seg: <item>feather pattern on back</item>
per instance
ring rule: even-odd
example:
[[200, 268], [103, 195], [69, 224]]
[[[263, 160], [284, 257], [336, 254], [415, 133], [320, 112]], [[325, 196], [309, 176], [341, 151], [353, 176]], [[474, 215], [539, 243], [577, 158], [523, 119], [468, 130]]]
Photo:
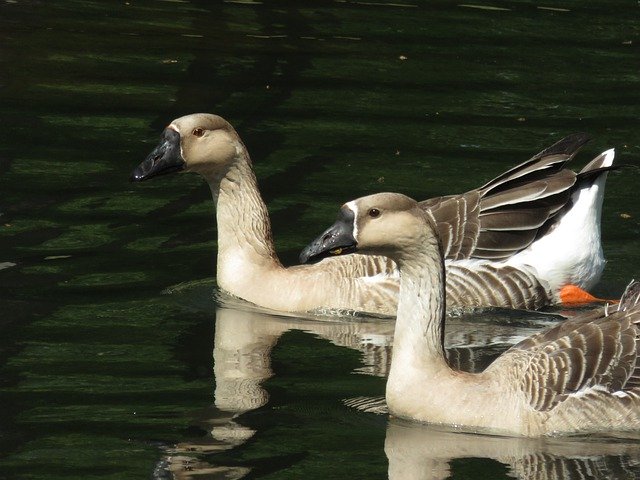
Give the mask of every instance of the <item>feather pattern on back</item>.
[[631, 282], [621, 300], [619, 309], [601, 309], [564, 322], [555, 327], [528, 338], [515, 345], [488, 368], [496, 370], [515, 367], [523, 369], [520, 387], [534, 410], [541, 411], [550, 411], [569, 398], [597, 392], [612, 394], [640, 386], [640, 366], [637, 361], [640, 353], [639, 331], [640, 315], [640, 282]]

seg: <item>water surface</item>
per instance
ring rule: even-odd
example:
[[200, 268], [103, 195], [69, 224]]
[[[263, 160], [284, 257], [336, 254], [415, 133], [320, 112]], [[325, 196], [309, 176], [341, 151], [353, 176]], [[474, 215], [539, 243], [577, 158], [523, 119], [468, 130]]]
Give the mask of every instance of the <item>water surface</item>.
[[[392, 323], [368, 319], [325, 321], [265, 314], [215, 300], [215, 214], [207, 185], [194, 175], [175, 175], [139, 185], [127, 182], [129, 173], [154, 145], [164, 125], [179, 115], [201, 110], [221, 114], [235, 125], [252, 154], [261, 188], [271, 213], [278, 252], [286, 264], [294, 263], [301, 248], [333, 220], [337, 207], [348, 199], [382, 190], [400, 191], [420, 199], [472, 189], [569, 133], [586, 130], [593, 139], [575, 161], [577, 169], [605, 148], [616, 147], [617, 162], [632, 166], [609, 176], [603, 219], [604, 250], [610, 263], [595, 293], [614, 298], [640, 270], [640, 209], [636, 198], [640, 143], [638, 51], [640, 22], [637, 3], [624, 1], [539, 3], [502, 0], [482, 5], [451, 2], [324, 2], [84, 1], [30, 2], [20, 0], [0, 3], [0, 401], [0, 476], [8, 478], [383, 478], [523, 478], [638, 477], [636, 440], [574, 439], [530, 442], [462, 434], [402, 423], [375, 412], [389, 361]], [[511, 343], [555, 320], [539, 315], [493, 312], [453, 319], [447, 338], [453, 360], [470, 369], [480, 369]]]

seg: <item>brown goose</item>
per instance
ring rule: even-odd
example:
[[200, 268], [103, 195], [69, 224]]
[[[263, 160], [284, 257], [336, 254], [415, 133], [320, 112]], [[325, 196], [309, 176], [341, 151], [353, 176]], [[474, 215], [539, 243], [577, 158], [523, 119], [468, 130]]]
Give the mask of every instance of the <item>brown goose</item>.
[[[438, 226], [445, 247], [449, 277], [447, 288], [448, 304], [452, 308], [492, 306], [533, 309], [572, 299], [565, 294], [576, 286], [579, 293], [594, 286], [603, 270], [604, 260], [600, 243], [600, 214], [607, 168], [613, 162], [613, 150], [604, 152], [577, 174], [563, 167], [587, 140], [585, 134], [575, 134], [564, 139], [479, 188], [463, 194], [431, 199], [421, 204]], [[281, 311], [359, 311], [387, 315], [395, 315], [398, 290], [398, 272], [393, 262], [383, 257], [356, 256], [327, 259], [315, 265], [283, 267], [275, 252], [267, 209], [260, 195], [248, 151], [231, 125], [219, 116], [208, 114], [193, 114], [176, 119], [165, 129], [160, 143], [132, 174], [132, 181], [140, 181], [171, 172], [192, 171], [201, 174], [210, 186], [216, 207], [218, 234], [217, 279], [219, 287], [231, 294], [265, 308]], [[566, 236], [574, 236], [573, 242], [566, 242]]]
[[522, 341], [508, 350], [481, 373], [469, 373], [452, 368], [446, 361], [443, 342], [445, 315], [445, 267], [438, 231], [429, 214], [415, 201], [401, 194], [383, 193], [361, 198], [344, 205], [335, 224], [305, 250], [303, 260], [352, 252], [391, 257], [398, 265], [400, 272], [400, 290], [394, 337], [394, 348], [386, 391], [386, 401], [390, 412], [399, 417], [437, 424], [454, 425], [472, 431], [488, 431], [516, 435], [535, 436], [606, 431], [640, 430], [640, 367], [637, 362], [640, 349], [640, 282], [631, 282], [617, 308], [606, 308], [580, 315]]

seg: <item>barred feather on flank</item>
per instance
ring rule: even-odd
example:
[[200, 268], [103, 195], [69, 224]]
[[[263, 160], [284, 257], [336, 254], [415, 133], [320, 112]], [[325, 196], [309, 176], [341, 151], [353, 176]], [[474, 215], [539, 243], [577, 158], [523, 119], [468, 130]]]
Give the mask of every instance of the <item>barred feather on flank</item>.
[[[568, 284], [587, 290], [595, 284], [604, 266], [600, 240], [599, 214], [605, 180], [614, 152], [602, 155], [578, 174], [564, 167], [588, 138], [584, 133], [566, 137], [528, 160], [470, 192], [427, 200], [420, 204], [437, 225], [446, 257], [451, 286], [447, 286], [448, 306], [453, 309], [494, 306], [531, 309], [563, 301], [561, 290]], [[394, 263], [382, 257], [376, 259], [339, 257], [329, 258], [314, 264], [285, 268], [276, 255], [267, 208], [259, 192], [249, 153], [234, 128], [218, 115], [192, 114], [174, 120], [164, 132], [161, 143], [131, 174], [132, 181], [143, 181], [169, 172], [189, 171], [201, 174], [209, 184], [216, 207], [218, 243], [217, 280], [220, 289], [264, 308], [281, 311], [357, 311], [381, 315], [395, 315], [397, 305], [398, 273]], [[556, 254], [555, 244], [566, 240], [549, 236], [563, 230], [557, 226], [577, 218], [576, 211], [594, 212], [599, 221], [589, 221], [580, 231], [591, 243], [577, 246], [582, 256]], [[487, 287], [500, 291], [499, 295], [486, 294]], [[456, 269], [456, 263], [470, 261]], [[514, 269], [524, 273], [515, 276]], [[466, 281], [478, 277], [481, 281]]]
[[477, 300], [474, 306], [491, 305], [500, 305], [510, 303], [521, 305], [527, 305], [530, 310], [538, 309], [552, 302], [547, 291], [536, 279], [534, 273], [526, 268], [518, 269], [509, 266], [499, 267], [489, 264], [476, 261], [469, 261], [447, 265], [447, 301], [453, 301], [453, 305], [469, 304], [473, 298]]

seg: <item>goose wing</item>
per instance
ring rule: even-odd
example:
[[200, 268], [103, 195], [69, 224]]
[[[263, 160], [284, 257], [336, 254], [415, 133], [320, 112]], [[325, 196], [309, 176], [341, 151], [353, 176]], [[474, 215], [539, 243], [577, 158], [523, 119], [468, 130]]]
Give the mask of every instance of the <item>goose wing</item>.
[[528, 338], [510, 349], [489, 368], [506, 369], [516, 373], [519, 386], [533, 409], [547, 412], [571, 395], [578, 395], [596, 387], [613, 392], [640, 386], [640, 365], [636, 365], [639, 353], [640, 295], [640, 282], [632, 282], [627, 288], [617, 310], [601, 309], [564, 322], [555, 327]]
[[463, 194], [429, 199], [420, 204], [431, 216], [438, 228], [446, 257], [455, 261], [471, 257], [486, 259], [504, 259], [522, 250], [532, 243], [546, 225], [569, 201], [573, 187], [576, 183], [577, 174], [563, 167], [588, 140], [587, 134], [579, 133], [568, 136], [521, 164], [500, 175], [478, 189]]
[[551, 303], [553, 299], [547, 288], [536, 278], [535, 272], [528, 268], [516, 268], [508, 265], [497, 266], [481, 260], [466, 262], [446, 262], [447, 273], [446, 282], [447, 305], [453, 306], [480, 307], [489, 305], [508, 306], [512, 308], [529, 309], [535, 310]]

